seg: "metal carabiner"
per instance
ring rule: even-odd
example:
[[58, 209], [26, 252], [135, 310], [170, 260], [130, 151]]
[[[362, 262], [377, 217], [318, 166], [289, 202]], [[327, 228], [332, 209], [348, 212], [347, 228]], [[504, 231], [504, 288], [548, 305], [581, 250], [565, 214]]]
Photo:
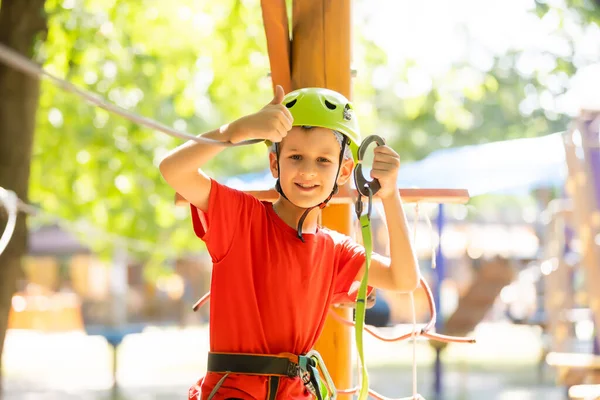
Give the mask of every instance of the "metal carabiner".
[[[310, 350], [306, 355], [308, 357], [314, 359], [320, 372], [323, 376], [328, 393], [327, 400], [337, 400], [337, 389], [329, 372], [326, 367], [325, 363], [318, 351], [314, 350]], [[320, 388], [316, 389], [319, 390]]]
[[381, 137], [377, 135], [371, 135], [364, 139], [358, 149], [358, 161], [354, 171], [354, 180], [357, 191], [362, 195], [367, 197], [375, 195], [381, 187], [377, 179], [369, 180], [364, 177], [362, 166], [362, 161], [366, 150], [372, 142], [376, 142], [377, 146], [381, 145], [385, 145], [385, 140]]

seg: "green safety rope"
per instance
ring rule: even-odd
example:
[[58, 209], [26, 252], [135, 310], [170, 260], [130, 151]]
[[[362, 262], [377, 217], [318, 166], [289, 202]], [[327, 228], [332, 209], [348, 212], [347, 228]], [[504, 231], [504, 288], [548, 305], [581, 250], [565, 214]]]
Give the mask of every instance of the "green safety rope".
[[[364, 353], [363, 339], [365, 319], [369, 270], [371, 262], [372, 248], [371, 213], [372, 213], [373, 197], [380, 188], [379, 182], [375, 179], [371, 181], [366, 180], [363, 174], [362, 167], [362, 160], [366, 150], [371, 143], [375, 143], [378, 145], [385, 145], [384, 139], [376, 135], [371, 135], [363, 140], [354, 158], [356, 166], [354, 172], [354, 178], [355, 184], [358, 194], [358, 198], [355, 204], [355, 208], [356, 214], [361, 226], [361, 231], [365, 253], [365, 269], [360, 284], [356, 300], [355, 325], [355, 338], [361, 369], [361, 384], [358, 399], [365, 400], [368, 398], [369, 386], [369, 380]], [[368, 205], [367, 212], [363, 215], [363, 210], [362, 195], [368, 199]]]
[[358, 355], [360, 360], [361, 370], [361, 385], [358, 400], [364, 400], [368, 399], [369, 381], [364, 354], [363, 343], [363, 338], [366, 309], [366, 302], [368, 282], [368, 276], [371, 259], [372, 245], [372, 237], [370, 223], [370, 214], [360, 215], [359, 218], [365, 251], [365, 270], [360, 285], [356, 302], [355, 325], [355, 337]]
[[[364, 353], [363, 339], [365, 319], [369, 270], [371, 262], [372, 250], [371, 216], [374, 194], [380, 189], [380, 185], [377, 180], [369, 181], [365, 179], [362, 169], [362, 161], [365, 152], [369, 145], [374, 142], [379, 146], [385, 144], [384, 139], [376, 135], [371, 135], [363, 140], [354, 158], [356, 166], [354, 172], [354, 178], [355, 184], [358, 194], [358, 198], [355, 204], [355, 209], [357, 217], [360, 223], [364, 249], [365, 249], [365, 269], [360, 284], [356, 300], [355, 325], [355, 338], [361, 369], [361, 383], [358, 400], [366, 400], [368, 397], [369, 385], [369, 380]], [[362, 196], [368, 197], [368, 205], [367, 212], [363, 215], [363, 210]]]

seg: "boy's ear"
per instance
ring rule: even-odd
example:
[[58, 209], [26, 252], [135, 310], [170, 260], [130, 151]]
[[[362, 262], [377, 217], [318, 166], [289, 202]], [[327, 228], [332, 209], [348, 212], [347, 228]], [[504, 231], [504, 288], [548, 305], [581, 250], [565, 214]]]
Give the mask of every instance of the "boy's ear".
[[273, 152], [269, 152], [269, 165], [273, 178], [277, 178], [279, 177], [279, 173], [277, 163], [277, 157], [275, 153]]
[[342, 186], [342, 185], [346, 184], [352, 175], [353, 170], [354, 166], [354, 163], [352, 159], [344, 159], [341, 166], [339, 175], [337, 181], [338, 186]]

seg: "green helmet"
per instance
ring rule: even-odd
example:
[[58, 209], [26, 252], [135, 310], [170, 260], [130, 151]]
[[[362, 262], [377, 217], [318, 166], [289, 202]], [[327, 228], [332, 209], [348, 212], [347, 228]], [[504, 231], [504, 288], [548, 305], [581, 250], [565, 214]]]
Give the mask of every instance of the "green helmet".
[[350, 148], [355, 159], [361, 142], [360, 130], [356, 116], [353, 109], [352, 103], [343, 95], [333, 90], [322, 88], [302, 88], [291, 92], [286, 95], [282, 102], [289, 110], [294, 119], [293, 126], [310, 126], [326, 128], [336, 131], [346, 136], [349, 140], [350, 144]]

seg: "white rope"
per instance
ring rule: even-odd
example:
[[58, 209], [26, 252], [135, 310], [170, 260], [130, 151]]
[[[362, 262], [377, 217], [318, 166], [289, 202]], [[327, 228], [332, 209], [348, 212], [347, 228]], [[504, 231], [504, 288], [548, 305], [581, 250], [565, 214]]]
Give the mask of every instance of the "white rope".
[[16, 194], [12, 191], [5, 190], [4, 188], [0, 187], [0, 201], [3, 205], [7, 212], [8, 216], [8, 220], [1, 237], [0, 238], [0, 255], [2, 254], [8, 245], [14, 233], [16, 225], [17, 217], [17, 210], [18, 198]]
[[0, 59], [6, 64], [37, 79], [46, 78], [64, 90], [74, 93], [92, 104], [108, 111], [116, 114], [137, 124], [147, 127], [174, 137], [201, 143], [214, 144], [229, 147], [245, 145], [263, 142], [263, 140], [250, 140], [234, 144], [229, 142], [222, 142], [208, 138], [200, 137], [176, 130], [154, 120], [128, 111], [121, 107], [109, 102], [100, 96], [94, 93], [82, 90], [73, 84], [52, 74], [34, 62], [5, 45], [0, 42]]

